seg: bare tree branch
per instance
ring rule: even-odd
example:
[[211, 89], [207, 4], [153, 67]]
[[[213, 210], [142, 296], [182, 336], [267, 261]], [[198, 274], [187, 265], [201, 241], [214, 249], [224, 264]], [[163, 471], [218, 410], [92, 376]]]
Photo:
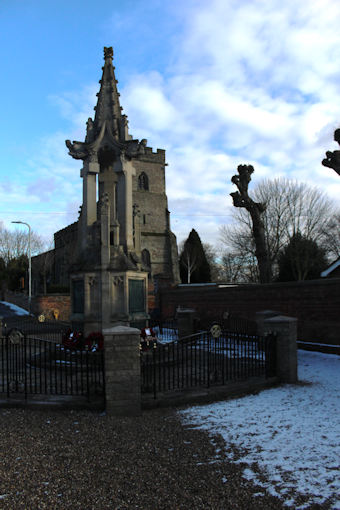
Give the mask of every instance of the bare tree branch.
[[[338, 222], [334, 209], [334, 205], [327, 195], [318, 189], [296, 181], [285, 178], [280, 178], [272, 180], [266, 179], [260, 182], [254, 189], [252, 193], [255, 201], [266, 204], [266, 208], [262, 215], [266, 244], [274, 276], [277, 276], [277, 266], [278, 254], [288, 243], [292, 236], [298, 232], [304, 237], [317, 242], [325, 248], [327, 254], [333, 258], [340, 255], [340, 234], [338, 235], [340, 224], [340, 213]], [[232, 225], [223, 226], [220, 230], [220, 239], [226, 249], [241, 256], [246, 254], [250, 258], [255, 256], [255, 245], [253, 240], [251, 218], [247, 211], [239, 208], [232, 211], [234, 221]]]
[[248, 194], [248, 186], [251, 180], [251, 175], [254, 171], [253, 165], [238, 165], [238, 175], [234, 175], [231, 180], [237, 186], [238, 191], [230, 194], [233, 199], [233, 203], [235, 207], [245, 208], [250, 215], [252, 223], [252, 233], [255, 245], [255, 253], [259, 268], [260, 279], [261, 283], [266, 283], [270, 282], [272, 277], [271, 272], [271, 266], [265, 236], [264, 223], [262, 219], [262, 215], [266, 209], [266, 205], [265, 202], [255, 202]]
[[[22, 255], [28, 255], [29, 236], [28, 232], [17, 228], [15, 231], [10, 231], [4, 227], [3, 223], [0, 221], [0, 257], [4, 260], [6, 264], [11, 260], [19, 257]], [[38, 253], [44, 249], [44, 243], [39, 235], [32, 231], [31, 234], [31, 254], [33, 255]]]

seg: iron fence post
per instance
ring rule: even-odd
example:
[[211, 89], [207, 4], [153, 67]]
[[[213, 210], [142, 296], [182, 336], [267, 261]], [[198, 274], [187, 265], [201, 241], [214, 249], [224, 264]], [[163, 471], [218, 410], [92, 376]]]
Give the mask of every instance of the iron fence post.
[[153, 356], [153, 389], [154, 399], [158, 398], [157, 397], [156, 377], [156, 349], [157, 347], [155, 343], [153, 346], [152, 354], [153, 353], [152, 358]]
[[207, 387], [210, 388], [210, 352], [211, 344], [210, 339], [211, 341], [210, 334], [207, 332], [206, 334], [208, 347], [208, 351], [207, 368]]
[[9, 377], [9, 340], [7, 334], [6, 337], [6, 373], [7, 391], [7, 398], [11, 397], [10, 396]]
[[25, 400], [27, 400], [27, 351], [26, 353], [27, 345], [27, 337], [25, 333], [23, 340], [24, 346], [24, 367], [23, 372], [24, 370], [24, 376]]
[[89, 375], [89, 363], [88, 361], [89, 351], [86, 351], [85, 356], [86, 354], [86, 374], [87, 392], [87, 400], [90, 401], [90, 392]]

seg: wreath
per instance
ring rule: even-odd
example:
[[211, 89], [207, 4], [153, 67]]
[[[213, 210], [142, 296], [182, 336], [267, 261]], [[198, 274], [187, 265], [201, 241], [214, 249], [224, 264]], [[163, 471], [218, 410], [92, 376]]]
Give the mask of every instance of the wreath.
[[96, 352], [102, 350], [104, 346], [104, 338], [101, 332], [91, 332], [85, 340], [82, 332], [73, 331], [69, 328], [64, 334], [62, 338], [62, 344], [64, 348], [71, 350], [86, 350], [92, 352]]
[[84, 340], [82, 332], [73, 331], [69, 328], [64, 334], [62, 338], [62, 344], [66, 349], [75, 350], [81, 350], [84, 346]]
[[140, 335], [141, 339], [140, 343], [140, 347], [142, 351], [147, 351], [152, 347], [154, 347], [157, 343], [156, 335], [152, 328], [148, 328], [143, 328], [141, 331]]
[[104, 345], [104, 338], [101, 332], [91, 332], [85, 341], [85, 349], [90, 351], [91, 352], [95, 352], [100, 351], [103, 349]]

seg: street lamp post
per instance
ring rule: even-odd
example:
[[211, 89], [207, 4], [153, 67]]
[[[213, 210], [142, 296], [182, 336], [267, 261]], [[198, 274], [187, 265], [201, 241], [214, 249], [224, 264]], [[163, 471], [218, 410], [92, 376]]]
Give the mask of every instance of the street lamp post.
[[32, 278], [31, 257], [31, 228], [29, 224], [25, 222], [21, 221], [12, 221], [12, 223], [18, 224], [22, 224], [27, 226], [29, 230], [28, 249], [29, 269], [28, 268], [29, 284], [28, 298], [29, 304], [29, 313], [31, 313], [31, 290]]

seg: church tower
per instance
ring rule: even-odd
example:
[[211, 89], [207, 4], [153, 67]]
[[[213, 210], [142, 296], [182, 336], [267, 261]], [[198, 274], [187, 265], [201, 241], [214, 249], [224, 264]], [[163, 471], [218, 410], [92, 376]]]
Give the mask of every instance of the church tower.
[[127, 117], [122, 112], [113, 63], [113, 49], [104, 47], [104, 63], [94, 118], [88, 118], [86, 136], [83, 142], [66, 140], [66, 145], [72, 158], [82, 160], [83, 165], [80, 174], [83, 181], [83, 201], [77, 227], [73, 225], [55, 234], [56, 255], [65, 255], [62, 239], [70, 238], [66, 231], [77, 231], [76, 252], [70, 265], [71, 278], [72, 320], [76, 324], [82, 325], [85, 333], [117, 323], [142, 325], [148, 317], [148, 302], [154, 291], [159, 285], [177, 283], [179, 279], [176, 238], [170, 229], [169, 214], [165, 189], [165, 151], [158, 149], [154, 153], [145, 140], [136, 140], [129, 134]]

